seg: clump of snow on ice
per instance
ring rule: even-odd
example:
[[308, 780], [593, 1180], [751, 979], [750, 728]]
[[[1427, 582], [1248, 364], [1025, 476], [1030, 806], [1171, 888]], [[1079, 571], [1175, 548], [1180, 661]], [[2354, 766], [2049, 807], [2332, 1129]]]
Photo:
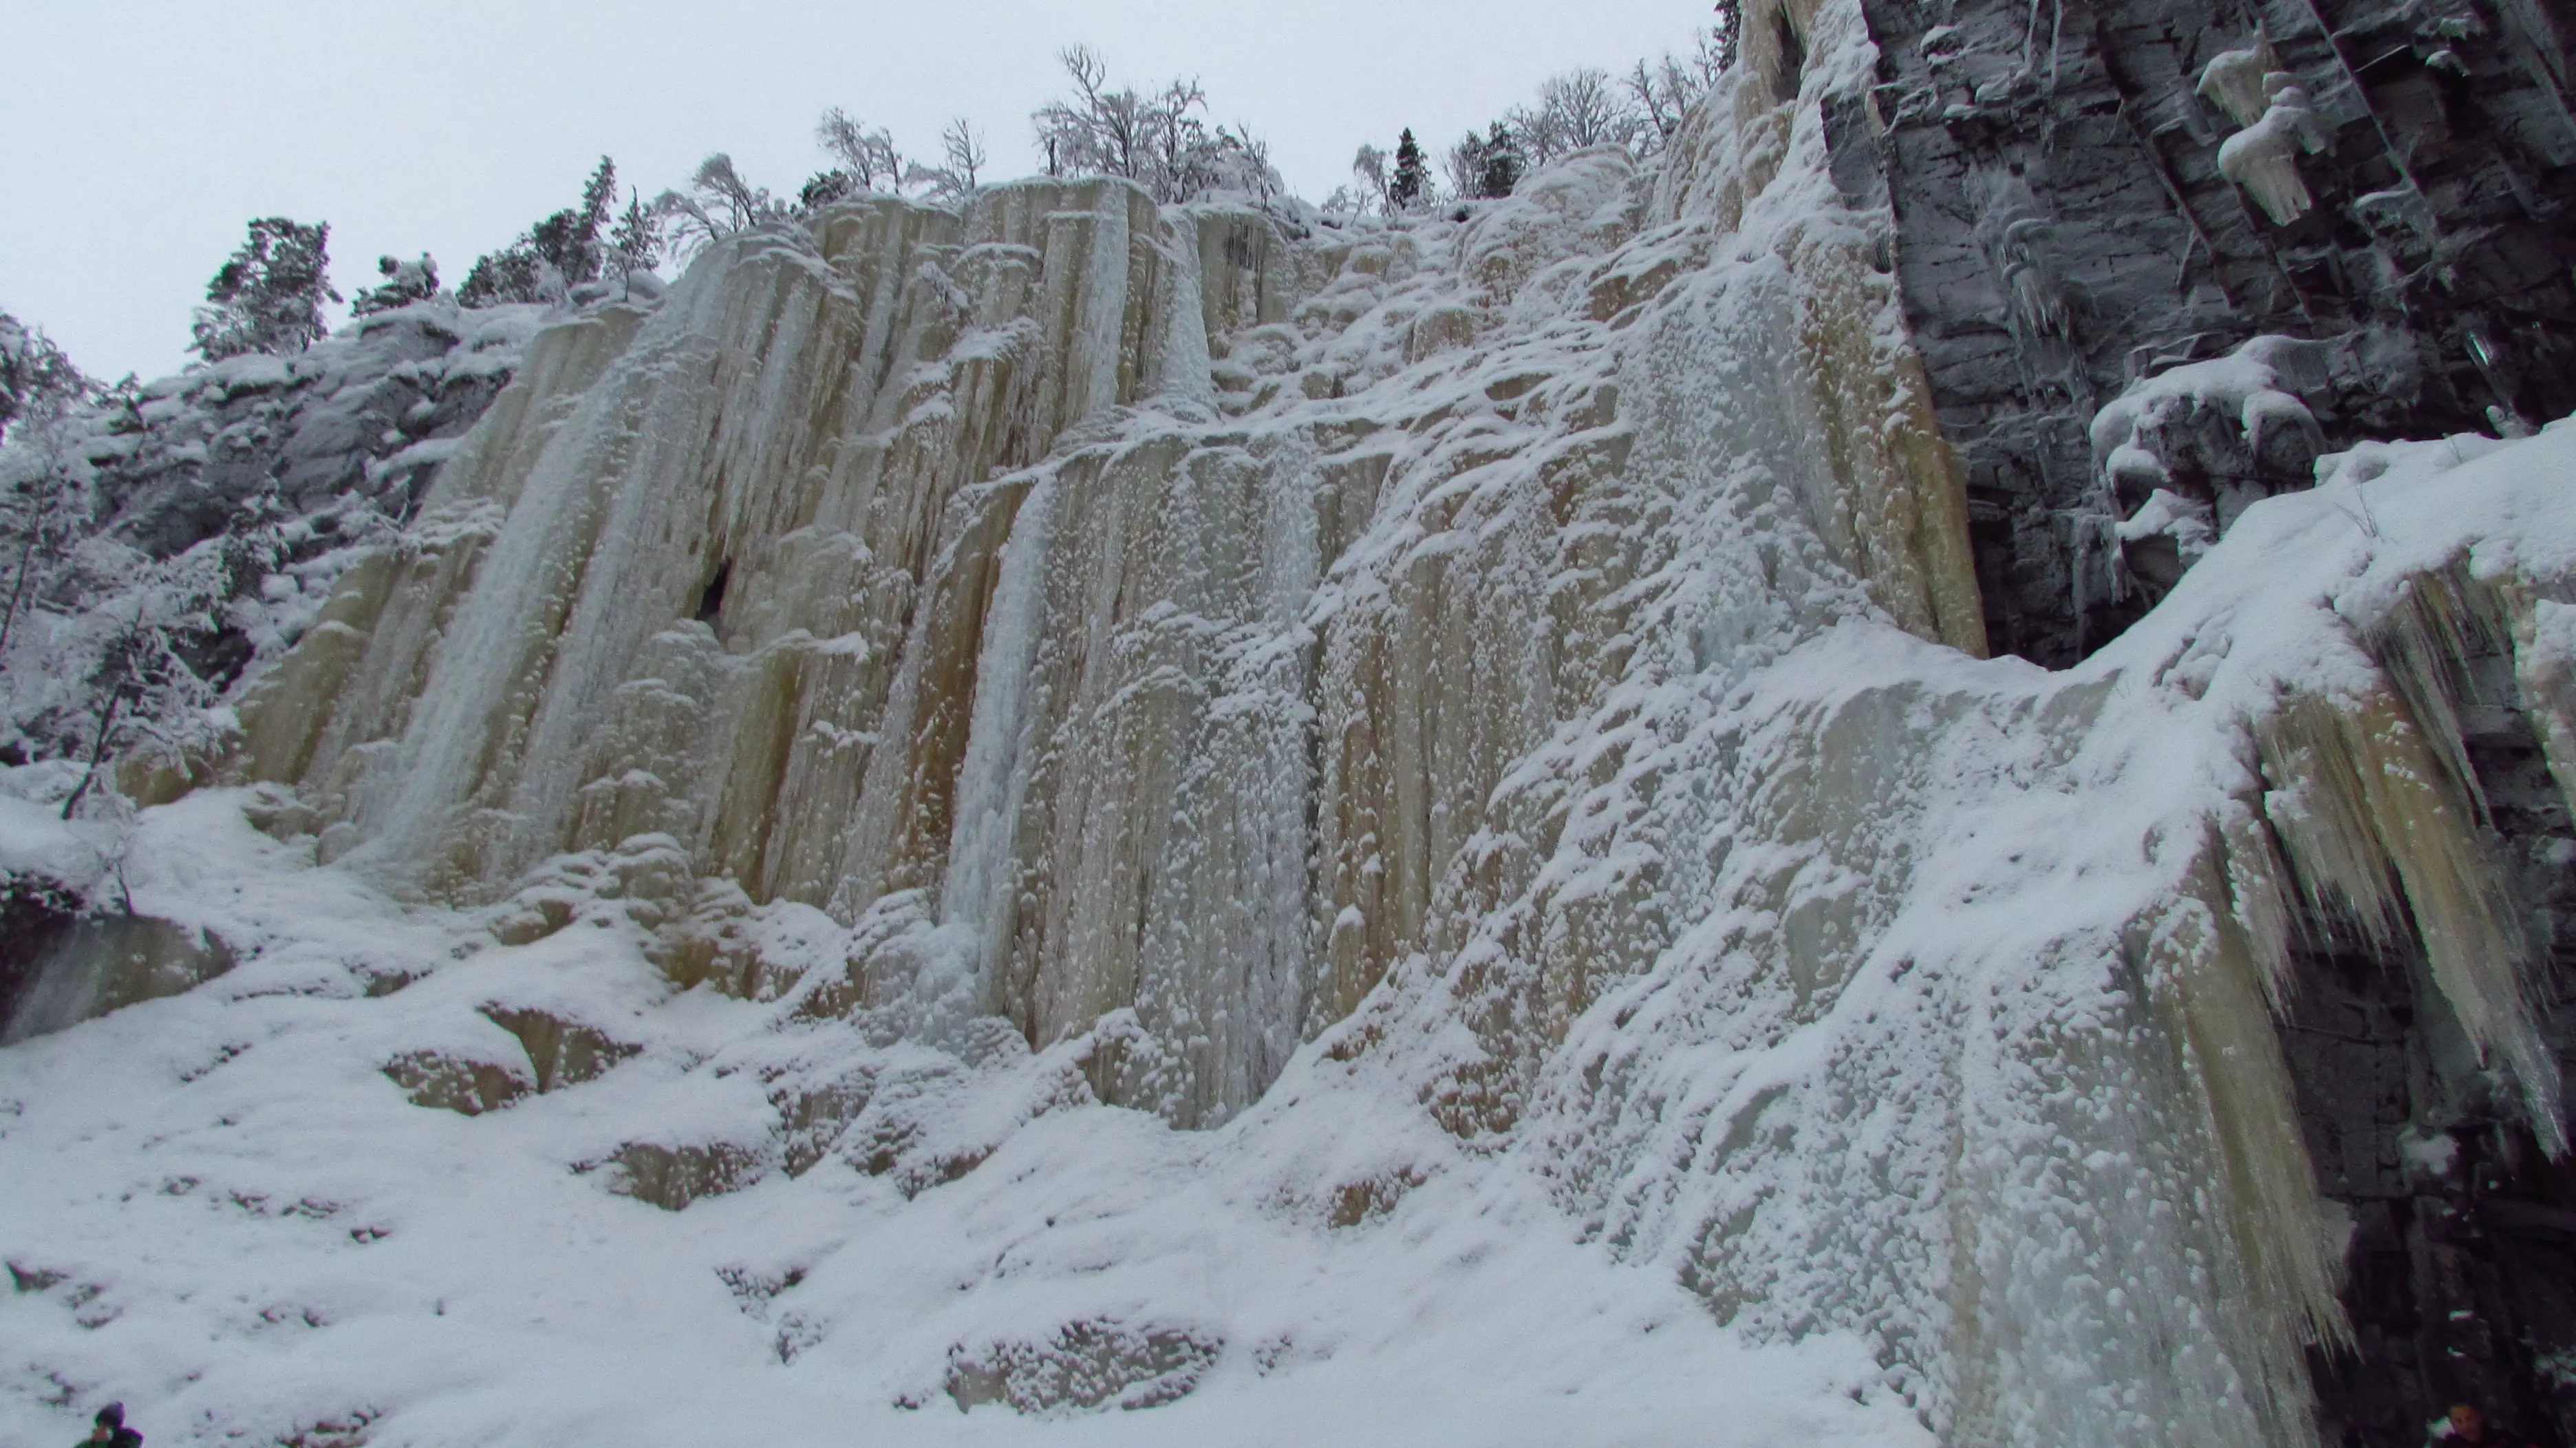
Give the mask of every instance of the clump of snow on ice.
[[2196, 90], [2226, 111], [2240, 129], [2222, 143], [2217, 157], [2220, 172], [2253, 198], [2275, 225], [2289, 225], [2312, 208], [2313, 200], [2296, 166], [2298, 153], [2314, 154], [2327, 150], [2331, 141], [2313, 114], [2307, 93], [2290, 73], [2281, 69], [2267, 38], [2258, 31], [2253, 44], [2220, 53], [2203, 68]]

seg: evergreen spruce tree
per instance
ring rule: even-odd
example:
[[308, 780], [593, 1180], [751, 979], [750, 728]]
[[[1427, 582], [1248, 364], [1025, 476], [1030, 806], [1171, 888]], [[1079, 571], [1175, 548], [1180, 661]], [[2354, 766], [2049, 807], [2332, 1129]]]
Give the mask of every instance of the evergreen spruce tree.
[[1401, 132], [1395, 155], [1395, 166], [1388, 188], [1388, 202], [1392, 210], [1404, 211], [1422, 203], [1427, 198], [1428, 174], [1423, 153], [1408, 127]]
[[209, 362], [248, 352], [283, 353], [303, 349], [325, 333], [322, 301], [339, 302], [341, 296], [327, 284], [327, 223], [304, 225], [280, 216], [250, 221], [246, 240], [209, 283], [206, 306], [197, 309], [193, 348]]
[[6, 438], [10, 424], [22, 417], [41, 414], [53, 404], [86, 396], [92, 385], [42, 330], [22, 324], [4, 311], [0, 311], [0, 438]]
[[584, 281], [600, 279], [604, 274], [609, 230], [615, 217], [615, 189], [616, 173], [613, 159], [603, 154], [597, 168], [585, 185], [580, 209], [582, 221], [580, 255], [586, 274], [576, 279]]
[[605, 272], [607, 241], [605, 233], [613, 217], [615, 173], [613, 160], [605, 155], [583, 189], [581, 204], [546, 216], [508, 246], [478, 258], [458, 292], [458, 300], [468, 307], [547, 300], [550, 275], [568, 286], [598, 280]]
[[798, 207], [809, 212], [850, 197], [860, 189], [857, 182], [844, 170], [833, 168], [817, 173], [806, 181], [799, 191]]
[[1481, 148], [1481, 168], [1477, 180], [1476, 195], [1485, 198], [1508, 197], [1527, 166], [1519, 139], [1506, 123], [1498, 120], [1492, 124]]
[[658, 218], [641, 204], [639, 196], [630, 191], [630, 204], [618, 220], [609, 238], [609, 259], [631, 298], [631, 278], [638, 271], [650, 271], [661, 260], [661, 236]]

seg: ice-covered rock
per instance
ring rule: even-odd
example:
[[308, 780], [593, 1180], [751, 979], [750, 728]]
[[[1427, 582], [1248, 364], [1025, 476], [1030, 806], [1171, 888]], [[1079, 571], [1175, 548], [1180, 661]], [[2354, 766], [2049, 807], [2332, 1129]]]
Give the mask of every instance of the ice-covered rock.
[[2323, 433], [2302, 394], [2327, 395], [2337, 370], [2351, 370], [2334, 344], [2269, 335], [2255, 338], [2222, 357], [2175, 366], [2141, 379], [2094, 413], [2090, 435], [2097, 473], [2125, 520], [2116, 529], [2133, 575], [2165, 588], [2255, 500], [2310, 481], [2323, 447]]
[[[712, 247], [652, 313], [613, 308], [542, 331], [397, 543], [349, 567], [300, 644], [246, 695], [230, 782], [144, 814], [129, 874], [138, 909], [229, 943], [225, 977], [0, 1052], [0, 1250], [33, 1287], [0, 1303], [28, 1366], [0, 1404], [35, 1426], [124, 1373], [149, 1409], [251, 1438], [358, 1420], [387, 1442], [870, 1435], [897, 1442], [1109, 1431], [1012, 1419], [1123, 1407], [1121, 1442], [1450, 1436], [1472, 1442], [2305, 1443], [2316, 1363], [2352, 1337], [2339, 1255], [2376, 1229], [2324, 1195], [2281, 1032], [2319, 941], [2385, 962], [2441, 1096], [2544, 1159], [2565, 1144], [2542, 972], [2471, 741], [2523, 727], [2567, 779], [2576, 533], [2559, 492], [2576, 434], [2560, 429], [2449, 467], [2417, 450], [2295, 496], [2209, 498], [2204, 436], [2265, 467], [2315, 455], [2299, 342], [2158, 370], [2095, 419], [2096, 465], [2168, 499], [2137, 531], [2208, 550], [2129, 634], [2062, 674], [1984, 653], [1965, 501], [1891, 272], [1875, 50], [1856, 3], [1748, 4], [1745, 54], [1655, 170], [1589, 151], [1465, 215], [1326, 227], [1234, 206], [1162, 207], [1115, 181], [996, 186], [956, 213], [870, 198]], [[1996, 185], [1991, 235], [2033, 339], [2077, 326], [2034, 194]], [[2537, 806], [2513, 822], [2540, 857], [2576, 836]]]

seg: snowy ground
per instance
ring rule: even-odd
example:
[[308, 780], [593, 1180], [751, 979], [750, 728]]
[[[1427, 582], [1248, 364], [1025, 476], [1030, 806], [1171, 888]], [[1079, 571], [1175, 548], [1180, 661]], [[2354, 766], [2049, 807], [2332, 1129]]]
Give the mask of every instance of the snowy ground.
[[[1146, 1114], [1081, 1103], [1068, 1047], [1038, 1058], [1004, 1047], [977, 1069], [917, 1046], [871, 1046], [844, 1023], [795, 1023], [791, 1007], [669, 991], [613, 911], [523, 947], [493, 945], [479, 918], [402, 907], [247, 825], [238, 793], [207, 793], [149, 814], [128, 872], [139, 908], [214, 928], [246, 961], [214, 983], [0, 1051], [0, 1247], [16, 1286], [0, 1304], [0, 1441], [72, 1440], [98, 1403], [120, 1397], [155, 1443], [268, 1442], [365, 1420], [375, 1444], [793, 1442], [1895, 1444], [1929, 1439], [1852, 1342], [1742, 1347], [1678, 1286], [1587, 1249], [1516, 1164], [1464, 1160], [1372, 1081], [1305, 1058], [1264, 1107], [1217, 1133], [1174, 1133]], [[760, 1087], [818, 1069], [874, 1073], [878, 1101], [925, 1137], [1000, 1145], [971, 1173], [906, 1200], [902, 1170], [872, 1177], [843, 1155], [669, 1212], [618, 1193], [610, 1154], [632, 1140], [759, 1139], [778, 1119]], [[1110, 1322], [1218, 1346], [1194, 1393], [1150, 1412], [1029, 1419], [992, 1404], [963, 1413], [944, 1390], [951, 1356], [1035, 1338], [1066, 1322]], [[602, 1077], [475, 1117], [413, 1105], [380, 1067], [427, 1044], [500, 1057], [514, 1044], [476, 1010], [489, 1003], [552, 1008], [644, 1049]], [[1338, 1228], [1310, 1193], [1378, 1156], [1449, 1164], [1383, 1211]], [[76, 850], [13, 800], [11, 849]]]

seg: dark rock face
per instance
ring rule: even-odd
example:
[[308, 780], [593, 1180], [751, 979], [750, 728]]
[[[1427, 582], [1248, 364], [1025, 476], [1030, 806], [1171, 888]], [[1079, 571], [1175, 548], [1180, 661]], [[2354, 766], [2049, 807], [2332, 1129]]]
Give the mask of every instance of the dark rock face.
[[[218, 690], [229, 688], [265, 645], [284, 645], [309, 619], [268, 585], [310, 564], [381, 541], [415, 512], [436, 471], [515, 375], [529, 338], [548, 321], [548, 309], [530, 304], [471, 309], [436, 300], [372, 315], [294, 355], [243, 354], [138, 387], [121, 386], [96, 405], [65, 420], [60, 445], [90, 465], [85, 505], [95, 534], [123, 547], [73, 552], [40, 574], [34, 605], [97, 633], [115, 628], [98, 613], [139, 588], [156, 590], [176, 616], [171, 649], [198, 679]], [[29, 712], [0, 720], [0, 760], [80, 756], [87, 750], [101, 701], [84, 683], [67, 690], [16, 690]], [[39, 666], [86, 678], [94, 657], [40, 653]], [[165, 573], [135, 564], [165, 562], [195, 549], [198, 557]], [[329, 574], [309, 570], [305, 580], [327, 590]]]
[[[2576, 112], [2564, 0], [1863, 0], [1882, 58], [1873, 102], [1888, 130], [1825, 118], [1846, 192], [1885, 190], [1898, 224], [1901, 288], [1946, 431], [1969, 472], [1972, 523], [1993, 646], [2056, 667], [2082, 656], [2131, 623], [2148, 602], [2117, 562], [2109, 526], [2138, 504], [2107, 486], [2088, 429], [2096, 410], [2136, 380], [2273, 333], [2322, 343], [2303, 398], [2320, 427], [2254, 450], [2215, 425], [2175, 463], [2177, 491], [2215, 497], [2305, 485], [2313, 454], [2364, 440], [2511, 428], [2576, 411]], [[2250, 128], [2199, 83], [2210, 62], [2229, 50], [2252, 50], [2253, 107], [2290, 103], [2261, 121], [2316, 143], [2284, 146], [2312, 206], [2284, 224], [2220, 169], [2221, 147]]]
[[80, 893], [67, 885], [36, 874], [0, 873], [0, 1036], [5, 1034], [50, 953], [73, 929], [86, 908]]
[[355, 331], [291, 358], [247, 357], [153, 383], [90, 444], [106, 523], [114, 535], [156, 557], [166, 557], [252, 520], [313, 514], [345, 497], [361, 498], [393, 521], [408, 517], [445, 451], [419, 445], [457, 437], [471, 427], [511, 377], [528, 324], [494, 326], [492, 315], [424, 305], [368, 317]]
[[[2301, 956], [2282, 1035], [2321, 1192], [2352, 1222], [2345, 1301], [2357, 1338], [2353, 1350], [2311, 1354], [2324, 1444], [2414, 1448], [2451, 1403], [2467, 1401], [2536, 1444], [2576, 1444], [2576, 1158], [2548, 1161], [2510, 1095], [2476, 1062], [2417, 958], [2377, 956], [2312, 920], [2317, 946]], [[2491, 655], [2472, 671], [2468, 755], [2486, 797], [2492, 844], [2517, 882], [2536, 952], [2537, 1005], [2563, 1077], [2576, 1075], [2576, 826], [2517, 710], [2509, 660]]]

